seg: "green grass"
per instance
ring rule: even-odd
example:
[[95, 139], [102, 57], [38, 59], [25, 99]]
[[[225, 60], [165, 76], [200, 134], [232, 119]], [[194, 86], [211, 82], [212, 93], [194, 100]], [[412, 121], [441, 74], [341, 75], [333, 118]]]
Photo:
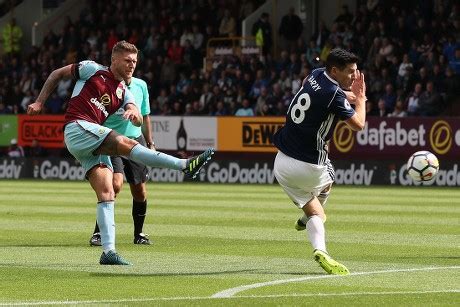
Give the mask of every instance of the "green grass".
[[[253, 306], [306, 305], [407, 306], [460, 305], [460, 189], [450, 188], [351, 187], [335, 186], [327, 205], [328, 220], [326, 224], [329, 252], [351, 270], [351, 276], [327, 276], [312, 258], [312, 251], [304, 232], [296, 232], [292, 226], [300, 213], [276, 185], [148, 184], [149, 209], [144, 230], [155, 240], [152, 246], [132, 245], [131, 199], [127, 185], [118, 197], [116, 208], [117, 250], [135, 265], [128, 267], [99, 266], [98, 261], [101, 251], [87, 244], [95, 222], [95, 196], [87, 182], [29, 181], [0, 181], [0, 305], [23, 304], [85, 304], [198, 306], [209, 305]], [[228, 297], [214, 298], [213, 294], [237, 287], [234, 293], [225, 292]]]

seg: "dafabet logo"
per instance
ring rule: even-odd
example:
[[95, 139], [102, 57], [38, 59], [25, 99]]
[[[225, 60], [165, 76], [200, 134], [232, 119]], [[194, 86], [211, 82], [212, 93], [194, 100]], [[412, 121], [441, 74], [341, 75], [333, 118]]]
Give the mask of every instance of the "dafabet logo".
[[354, 138], [353, 131], [345, 122], [341, 121], [337, 125], [334, 132], [333, 139], [335, 145], [338, 151], [345, 153], [349, 151], [350, 151], [354, 144]]
[[440, 120], [435, 122], [431, 128], [429, 135], [429, 139], [432, 149], [438, 154], [446, 154], [451, 149], [452, 143], [452, 131], [451, 127], [445, 120]]

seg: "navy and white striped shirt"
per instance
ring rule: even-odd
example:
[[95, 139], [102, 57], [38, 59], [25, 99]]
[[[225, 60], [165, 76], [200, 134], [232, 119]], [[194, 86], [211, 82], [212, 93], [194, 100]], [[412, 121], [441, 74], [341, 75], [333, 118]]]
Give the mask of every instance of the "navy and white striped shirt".
[[346, 98], [345, 94], [336, 81], [326, 74], [325, 68], [320, 68], [313, 71], [306, 79], [303, 85], [293, 99], [288, 109], [285, 125], [274, 135], [274, 144], [283, 153], [295, 159], [318, 165], [325, 165], [328, 160], [327, 142], [331, 137], [338, 120], [345, 120], [353, 116], [355, 112]]

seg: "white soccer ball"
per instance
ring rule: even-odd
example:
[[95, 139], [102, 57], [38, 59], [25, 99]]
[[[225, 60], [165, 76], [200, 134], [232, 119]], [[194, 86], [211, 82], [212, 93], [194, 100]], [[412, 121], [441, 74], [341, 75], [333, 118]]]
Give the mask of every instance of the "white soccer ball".
[[439, 162], [436, 156], [432, 153], [428, 151], [418, 151], [411, 155], [406, 165], [408, 173], [413, 180], [417, 182], [429, 181], [433, 179], [436, 175], [439, 169]]

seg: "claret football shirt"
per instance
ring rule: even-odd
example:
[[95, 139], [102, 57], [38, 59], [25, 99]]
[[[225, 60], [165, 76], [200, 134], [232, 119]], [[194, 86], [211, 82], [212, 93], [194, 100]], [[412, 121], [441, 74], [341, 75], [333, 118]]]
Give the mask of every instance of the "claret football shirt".
[[71, 122], [77, 120], [84, 120], [101, 125], [109, 115], [115, 113], [119, 108], [124, 106], [129, 103], [134, 103], [134, 97], [130, 91], [126, 88], [124, 82], [116, 80], [113, 74], [108, 67], [103, 66], [93, 61], [83, 61], [72, 66], [72, 74], [77, 81], [74, 87], [73, 92], [66, 111], [65, 118], [65, 123]]

